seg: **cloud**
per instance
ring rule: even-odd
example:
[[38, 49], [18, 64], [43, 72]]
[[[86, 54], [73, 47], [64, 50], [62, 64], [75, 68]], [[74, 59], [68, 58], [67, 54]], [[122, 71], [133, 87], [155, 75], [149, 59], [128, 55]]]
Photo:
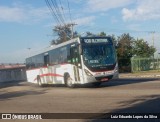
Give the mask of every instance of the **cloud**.
[[107, 11], [111, 9], [122, 7], [123, 7], [132, 3], [134, 1], [132, 0], [88, 0], [87, 2], [87, 6], [86, 6], [88, 9], [88, 11], [93, 12]]
[[89, 17], [85, 17], [77, 19], [74, 20], [75, 23], [79, 25], [78, 26], [86, 25], [90, 24], [89, 25], [93, 24], [93, 20], [94, 21], [96, 17], [94, 16], [87, 16]]
[[118, 19], [114, 16], [111, 17], [111, 22], [112, 24], [116, 24], [118, 21]]
[[6, 6], [0, 6], [0, 21], [5, 21], [9, 22], [13, 21], [14, 22], [19, 22], [26, 18], [24, 13], [23, 9], [14, 7], [11, 8]]
[[141, 28], [140, 24], [131, 24], [127, 26], [128, 29], [132, 31], [138, 31], [136, 32], [141, 31], [142, 28]]
[[124, 21], [131, 20], [147, 20], [160, 19], [160, 1], [158, 0], [140, 0], [137, 2], [137, 6], [133, 9], [123, 8], [122, 11], [123, 19]]
[[0, 6], [0, 22], [16, 22], [20, 23], [23, 22], [28, 22], [26, 23], [31, 22], [38, 21], [48, 18], [50, 16], [49, 13], [48, 8], [44, 7], [40, 8], [36, 8], [29, 6], [11, 6], [13, 7], [5, 6]]

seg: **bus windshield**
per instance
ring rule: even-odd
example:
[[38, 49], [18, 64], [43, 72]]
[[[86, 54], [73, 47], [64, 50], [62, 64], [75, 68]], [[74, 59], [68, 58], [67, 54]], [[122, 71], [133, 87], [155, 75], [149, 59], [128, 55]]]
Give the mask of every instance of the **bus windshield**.
[[116, 63], [116, 57], [115, 50], [113, 44], [86, 44], [88, 45], [83, 45], [82, 47], [83, 53], [83, 57], [84, 63], [85, 65], [93, 68], [93, 67], [97, 68], [95, 67], [99, 67], [113, 65]]

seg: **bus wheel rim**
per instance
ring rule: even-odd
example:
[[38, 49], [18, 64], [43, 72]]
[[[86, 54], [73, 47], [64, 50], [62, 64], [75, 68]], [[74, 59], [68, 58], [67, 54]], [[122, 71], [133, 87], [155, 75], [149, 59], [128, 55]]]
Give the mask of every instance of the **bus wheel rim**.
[[38, 85], [41, 86], [42, 85], [41, 80], [38, 80]]
[[40, 81], [38, 82], [39, 86], [41, 86], [41, 82]]
[[70, 78], [68, 78], [67, 83], [68, 86], [72, 86], [72, 79]]

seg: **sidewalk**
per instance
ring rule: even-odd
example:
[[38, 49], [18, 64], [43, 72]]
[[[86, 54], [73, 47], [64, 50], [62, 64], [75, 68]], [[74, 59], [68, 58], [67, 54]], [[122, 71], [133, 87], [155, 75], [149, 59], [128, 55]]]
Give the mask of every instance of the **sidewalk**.
[[121, 73], [119, 74], [119, 78], [160, 78], [160, 72], [142, 72], [138, 73]]

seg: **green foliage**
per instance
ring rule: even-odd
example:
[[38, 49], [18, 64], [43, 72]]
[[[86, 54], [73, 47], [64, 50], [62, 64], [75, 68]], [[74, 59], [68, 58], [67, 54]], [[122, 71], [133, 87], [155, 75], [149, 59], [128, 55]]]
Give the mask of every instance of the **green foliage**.
[[126, 72], [131, 71], [131, 60], [130, 62], [131, 57], [135, 56], [138, 57], [147, 57], [149, 58], [153, 56], [156, 50], [153, 46], [149, 46], [149, 44], [142, 39], [138, 39], [136, 40], [128, 34], [122, 34], [122, 35], [118, 37], [117, 44], [117, 54], [119, 66], [119, 69], [121, 72], [128, 71]]
[[58, 44], [59, 43], [65, 42], [70, 39], [71, 35], [71, 30], [70, 26], [66, 25], [67, 26], [55, 26], [55, 28], [53, 30], [55, 34], [56, 32], [59, 38], [57, 40]]
[[132, 57], [133, 53], [133, 46], [134, 38], [132, 37], [128, 34], [125, 33], [123, 34], [122, 35], [118, 37], [117, 42], [116, 48], [118, 60], [119, 67], [119, 71], [122, 72], [130, 72], [131, 70], [131, 65], [130, 58]]
[[87, 31], [86, 34], [86, 36], [90, 37], [97, 36], [105, 37], [106, 35], [106, 33], [104, 32], [100, 32], [99, 34], [95, 34], [91, 32]]
[[118, 37], [117, 48], [117, 54], [118, 58], [125, 58], [123, 59], [127, 58], [125, 59], [130, 58], [131, 58], [133, 54], [133, 43], [135, 39], [128, 34], [122, 34], [122, 35]]
[[104, 32], [102, 32], [98, 35], [103, 37], [106, 36], [106, 33]]
[[89, 37], [95, 36], [95, 34], [88, 31], [87, 33], [86, 31], [86, 36]]
[[142, 39], [137, 39], [134, 43], [133, 52], [134, 56], [141, 57], [149, 57], [153, 56], [156, 51], [156, 50], [153, 46], [149, 46], [149, 44], [145, 41]]

